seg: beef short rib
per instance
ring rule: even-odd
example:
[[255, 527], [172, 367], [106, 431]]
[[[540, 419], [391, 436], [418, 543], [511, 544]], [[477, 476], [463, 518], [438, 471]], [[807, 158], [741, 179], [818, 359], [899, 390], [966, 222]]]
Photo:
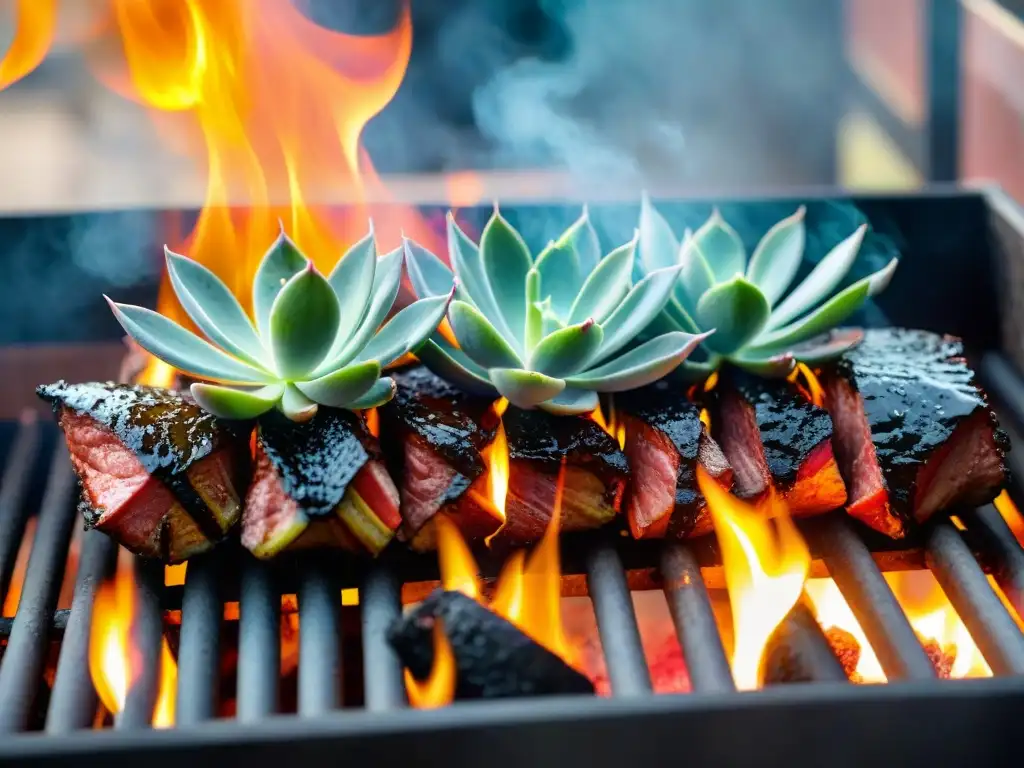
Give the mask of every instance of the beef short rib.
[[797, 385], [785, 380], [756, 377], [731, 369], [721, 375], [718, 383], [708, 398], [712, 406], [712, 431], [734, 471], [734, 494], [750, 501], [762, 498], [773, 484], [784, 497], [791, 514], [801, 516], [817, 514], [841, 507], [846, 501], [846, 490], [832, 448], [832, 421], [827, 411], [813, 404]]
[[960, 340], [923, 331], [891, 328], [866, 331], [864, 341], [823, 374], [828, 408], [835, 423], [833, 445], [848, 491], [848, 513], [871, 527], [895, 538], [903, 536], [909, 521], [923, 522], [937, 512], [960, 504], [977, 505], [993, 500], [1005, 481], [1004, 454], [1009, 445], [964, 359]]
[[718, 444], [708, 434], [701, 421], [699, 407], [689, 401], [681, 391], [671, 391], [665, 383], [660, 383], [616, 397], [616, 406], [626, 426], [626, 453], [633, 473], [626, 507], [631, 533], [636, 538], [683, 538], [710, 532], [713, 527], [705, 500], [697, 485], [696, 470], [698, 462], [725, 487], [732, 487], [733, 470]]
[[82, 508], [86, 521], [138, 555], [176, 563], [211, 549], [239, 519], [249, 462], [248, 430], [220, 422], [183, 394], [159, 388], [101, 383], [68, 384], [62, 381], [36, 389], [39, 395], [54, 406], [68, 446], [72, 465], [82, 485]]

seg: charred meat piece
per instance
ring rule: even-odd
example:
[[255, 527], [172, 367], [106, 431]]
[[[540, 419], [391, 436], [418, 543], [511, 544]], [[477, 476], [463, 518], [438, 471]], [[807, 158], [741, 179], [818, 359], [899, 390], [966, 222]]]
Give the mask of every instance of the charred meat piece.
[[509, 483], [506, 504], [506, 523], [494, 540], [496, 544], [516, 545], [538, 540], [547, 528], [554, 506], [560, 467], [564, 458], [565, 471], [561, 505], [560, 529], [569, 532], [593, 529], [610, 522], [619, 512], [629, 476], [629, 469], [625, 456], [614, 439], [588, 416], [556, 416], [541, 410], [523, 410], [509, 406], [503, 417], [509, 452]]
[[813, 404], [796, 384], [783, 380], [756, 377], [737, 371], [730, 371], [721, 377], [710, 398], [713, 404], [712, 431], [734, 471], [734, 494], [752, 501], [763, 496], [773, 484], [784, 496], [791, 514], [799, 516], [822, 513], [842, 506], [846, 500], [846, 491], [832, 448], [832, 421], [827, 411]]
[[388, 640], [412, 675], [419, 680], [426, 680], [432, 670], [434, 654], [433, 628], [436, 622], [441, 621], [455, 659], [456, 671], [455, 699], [483, 699], [557, 694], [594, 693], [594, 686], [588, 678], [510, 623], [471, 598], [459, 592], [437, 590], [389, 627]]
[[494, 439], [500, 421], [489, 400], [468, 395], [446, 383], [422, 366], [392, 375], [398, 385], [395, 399], [380, 409], [382, 445], [392, 470], [401, 480], [400, 494], [402, 522], [398, 538], [409, 541], [414, 549], [430, 549], [436, 544], [432, 519], [440, 510], [450, 516], [467, 538], [482, 538], [496, 532], [502, 521], [487, 502], [486, 467], [482, 452]]
[[361, 417], [349, 411], [321, 406], [312, 420], [299, 425], [275, 411], [260, 419], [257, 432], [254, 478], [247, 497], [242, 522], [242, 544], [259, 558], [270, 558], [286, 548], [335, 547], [376, 555], [390, 542], [399, 523], [398, 493], [382, 460], [376, 439], [369, 433]]
[[936, 512], [959, 504], [978, 505], [993, 500], [1005, 481], [1004, 454], [1009, 445], [964, 359], [961, 341], [920, 330], [880, 329], [867, 331], [863, 342], [825, 374], [826, 401], [834, 422], [834, 448], [848, 491], [848, 513], [873, 528], [896, 538], [903, 536], [907, 521], [923, 522]]
[[705, 501], [697, 486], [696, 469], [698, 462], [727, 489], [733, 484], [733, 470], [718, 444], [709, 436], [700, 419], [699, 408], [688, 400], [682, 392], [671, 392], [663, 382], [616, 398], [616, 404], [625, 424], [626, 440], [625, 451], [633, 474], [627, 506], [627, 514], [633, 538], [683, 538], [710, 532], [712, 525]]
[[66, 438], [72, 464], [83, 486], [83, 510], [88, 525], [99, 528], [135, 554], [176, 563], [211, 549], [239, 519], [249, 462], [248, 431], [219, 421], [182, 394], [158, 388], [101, 383], [69, 384], [62, 381], [36, 389], [38, 394], [53, 405]]

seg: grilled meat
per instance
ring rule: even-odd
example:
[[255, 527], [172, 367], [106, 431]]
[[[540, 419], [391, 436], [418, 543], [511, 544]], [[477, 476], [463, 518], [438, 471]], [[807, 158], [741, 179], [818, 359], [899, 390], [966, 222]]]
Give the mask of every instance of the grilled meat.
[[395, 476], [402, 478], [400, 491], [402, 523], [398, 538], [409, 541], [414, 549], [431, 549], [436, 543], [431, 519], [442, 510], [453, 519], [466, 538], [483, 538], [495, 532], [502, 521], [487, 502], [486, 467], [482, 452], [494, 439], [499, 421], [489, 400], [470, 396], [446, 383], [422, 366], [392, 375], [399, 386], [395, 398], [380, 410], [383, 447]]
[[62, 381], [36, 389], [38, 394], [53, 405], [66, 438], [72, 464], [83, 486], [83, 511], [88, 525], [98, 528], [136, 554], [175, 563], [211, 549], [237, 521], [241, 512], [240, 495], [247, 477], [249, 459], [247, 431], [219, 421], [182, 394], [158, 388], [101, 383], [69, 384]]
[[761, 498], [773, 484], [785, 497], [790, 512], [796, 516], [822, 513], [841, 506], [846, 500], [846, 491], [832, 448], [832, 421], [827, 411], [811, 403], [796, 384], [787, 381], [759, 378], [737, 371], [730, 371], [721, 377], [710, 398], [713, 403], [712, 431], [734, 471], [734, 494], [749, 500]]
[[376, 439], [370, 434], [361, 418], [350, 411], [321, 407], [311, 421], [298, 425], [275, 411], [260, 419], [257, 432], [254, 478], [247, 497], [242, 522], [242, 544], [258, 557], [270, 558], [286, 548], [335, 547], [376, 555], [390, 542], [400, 522], [397, 491], [382, 460]]
[[961, 341], [919, 330], [883, 329], [867, 331], [863, 342], [823, 375], [827, 401], [834, 425], [833, 447], [849, 492], [848, 513], [871, 527], [895, 538], [905, 535], [907, 521], [923, 522], [936, 512], [959, 504], [980, 505], [995, 498], [1006, 477], [1003, 456], [1009, 445], [964, 359]]
[[699, 408], [687, 400], [682, 393], [672, 392], [664, 382], [615, 398], [626, 428], [625, 450], [632, 472], [632, 479], [627, 506], [629, 525], [634, 538], [683, 538], [710, 532], [712, 525], [705, 501], [697, 486], [696, 467], [698, 462], [725, 487], [732, 487], [733, 470], [718, 444], [708, 435], [700, 419]]

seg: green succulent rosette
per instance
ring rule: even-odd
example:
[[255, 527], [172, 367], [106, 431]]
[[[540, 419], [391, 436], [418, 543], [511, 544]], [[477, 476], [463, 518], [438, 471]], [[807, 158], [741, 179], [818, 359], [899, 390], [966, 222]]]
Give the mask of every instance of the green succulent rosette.
[[598, 395], [638, 388], [661, 378], [677, 367], [708, 334], [675, 329], [635, 345], [636, 337], [664, 310], [682, 271], [680, 264], [654, 270], [634, 284], [632, 279], [637, 237], [602, 257], [597, 237], [586, 211], [561, 237], [534, 258], [520, 234], [495, 209], [476, 244], [460, 229], [450, 214], [448, 220], [449, 266], [430, 251], [407, 239], [404, 244], [411, 283], [421, 298], [442, 295], [456, 278], [455, 297], [447, 311], [456, 346], [437, 333], [419, 348], [416, 356], [437, 374], [467, 391], [495, 397], [502, 396], [518, 408], [539, 408], [558, 414], [590, 413], [598, 406]]
[[814, 366], [841, 355], [863, 338], [856, 328], [827, 333], [847, 319], [888, 285], [899, 261], [894, 258], [880, 270], [837, 291], [853, 266], [867, 229], [864, 224], [834, 247], [797, 286], [793, 284], [803, 257], [806, 236], [803, 207], [770, 228], [748, 258], [741, 238], [716, 210], [696, 232], [686, 232], [681, 243], [665, 219], [643, 195], [639, 228], [639, 274], [654, 273], [675, 265], [680, 271], [672, 295], [654, 326], [658, 330], [676, 330], [696, 334], [713, 327], [717, 332], [701, 341], [702, 361], [688, 360], [680, 369], [694, 378], [705, 376], [727, 362], [762, 376], [786, 375], [798, 361]]
[[252, 419], [276, 407], [294, 421], [309, 420], [320, 405], [357, 410], [378, 406], [391, 399], [396, 389], [392, 379], [381, 376], [382, 369], [421, 344], [440, 324], [452, 295], [451, 281], [447, 293], [419, 300], [401, 310], [382, 326], [397, 297], [404, 267], [401, 248], [378, 258], [372, 230], [344, 254], [330, 274], [323, 276], [283, 231], [261, 260], [252, 287], [253, 318], [248, 315], [226, 285], [214, 273], [196, 261], [165, 249], [168, 278], [182, 307], [206, 340], [153, 310], [107, 301], [124, 330], [145, 350], [175, 368], [208, 382], [192, 383], [191, 391], [198, 404], [214, 415], [228, 419]]

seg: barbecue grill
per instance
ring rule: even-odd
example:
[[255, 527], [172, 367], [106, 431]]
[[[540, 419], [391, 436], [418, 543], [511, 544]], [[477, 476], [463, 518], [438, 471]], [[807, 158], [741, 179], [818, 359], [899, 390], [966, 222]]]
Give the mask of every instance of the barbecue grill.
[[[1016, 715], [1024, 701], [1024, 632], [986, 577], [992, 574], [1012, 608], [1024, 616], [1024, 549], [992, 506], [959, 513], [962, 528], [945, 519], [898, 545], [870, 534], [842, 515], [800, 523], [815, 558], [811, 574], [832, 576], [863, 628], [891, 683], [866, 686], [848, 685], [818, 625], [794, 611], [783, 627], [806, 684], [778, 685], [753, 693], [735, 693], [707, 587], [720, 585], [719, 553], [709, 537], [686, 543], [636, 542], [601, 532], [574, 537], [563, 544], [564, 591], [590, 595], [610, 680], [611, 696], [464, 702], [429, 712], [407, 708], [401, 665], [384, 638], [388, 625], [401, 611], [402, 598], [424, 593], [437, 578], [435, 557], [394, 548], [374, 563], [354, 563], [336, 555], [310, 555], [262, 564], [230, 545], [189, 563], [184, 586], [165, 586], [163, 566], [137, 562], [134, 641], [142, 658], [141, 672], [116, 719], [102, 719], [88, 664], [93, 598], [117, 558], [114, 544], [97, 531], [80, 534], [71, 608], [56, 609], [77, 517], [75, 483], [63, 443], [49, 421], [29, 413], [0, 425], [0, 598], [9, 591], [26, 522], [37, 510], [37, 524], [15, 618], [0, 620], [0, 763], [73, 766], [85, 759], [110, 766], [153, 765], [397, 763], [411, 759], [420, 765], [493, 765], [656, 765], [689, 761], [736, 765], [817, 765], [1007, 763], [1016, 744]], [[937, 190], [907, 197], [856, 198], [852, 201], [904, 254], [903, 264], [878, 309], [893, 323], [960, 334], [1014, 444], [1009, 463], [1017, 478], [1024, 477], [1024, 350], [1018, 294], [1024, 262], [1024, 212], [997, 189]], [[909, 568], [930, 568], [994, 672], [989, 680], [941, 681], [881, 572]], [[654, 696], [630, 590], [663, 589], [694, 692]], [[56, 377], [44, 353], [0, 352], [7, 385], [0, 385], [8, 415], [31, 402], [29, 385]], [[294, 714], [279, 714], [284, 692], [280, 674], [282, 595], [297, 595], [299, 638]], [[178, 668], [175, 730], [149, 729], [157, 688], [157, 663], [165, 634], [173, 638]], [[96, 366], [95, 352], [64, 349], [61, 376], [77, 377], [68, 361]], [[4, 221], [0, 229], [61, 227], [55, 216]], [[521, 220], [550, 213], [553, 207], [522, 206], [505, 214]], [[236, 684], [229, 694], [223, 655], [237, 649]], [[341, 588], [359, 587], [359, 606], [342, 605]], [[732, 202], [741, 210], [802, 201]], [[235, 699], [237, 711], [225, 717], [222, 698]], [[819, 196], [808, 212], [830, 203]], [[497, 563], [481, 563], [493, 575]]]

